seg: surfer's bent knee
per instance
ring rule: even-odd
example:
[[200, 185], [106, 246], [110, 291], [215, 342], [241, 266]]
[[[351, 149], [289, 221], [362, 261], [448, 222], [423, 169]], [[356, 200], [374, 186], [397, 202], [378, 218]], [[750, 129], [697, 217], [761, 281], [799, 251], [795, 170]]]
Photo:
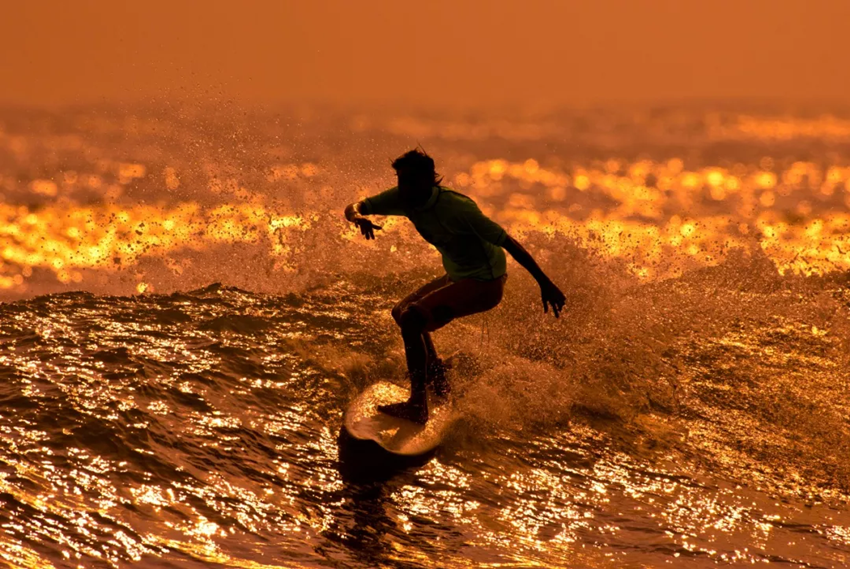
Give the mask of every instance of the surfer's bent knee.
[[399, 324], [402, 329], [402, 333], [408, 333], [419, 334], [425, 330], [427, 323], [427, 318], [418, 307], [411, 305], [406, 307], [401, 313], [398, 319]]
[[405, 306], [403, 302], [401, 302], [395, 305], [391, 311], [391, 314], [396, 323], [400, 326], [403, 324], [401, 319]]

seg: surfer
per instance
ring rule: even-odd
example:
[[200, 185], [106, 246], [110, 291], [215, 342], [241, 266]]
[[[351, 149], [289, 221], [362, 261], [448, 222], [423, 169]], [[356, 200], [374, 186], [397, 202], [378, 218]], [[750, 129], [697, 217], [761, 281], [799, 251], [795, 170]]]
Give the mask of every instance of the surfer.
[[438, 395], [445, 396], [449, 390], [444, 364], [437, 354], [430, 333], [458, 318], [492, 309], [501, 301], [507, 276], [505, 250], [534, 277], [540, 286], [544, 312], [551, 308], [557, 318], [565, 303], [565, 295], [544, 273], [529, 253], [499, 225], [483, 214], [471, 198], [441, 186], [442, 178], [436, 173], [434, 160], [420, 149], [406, 152], [392, 163], [398, 182], [397, 186], [346, 207], [345, 218], [357, 226], [366, 239], [375, 239], [375, 230], [382, 229], [363, 215], [405, 216], [413, 223], [420, 235], [441, 253], [446, 274], [425, 285], [398, 303], [391, 314], [401, 329], [412, 392], [406, 402], [380, 406], [380, 410], [387, 414], [425, 425], [428, 419], [426, 388], [429, 383]]

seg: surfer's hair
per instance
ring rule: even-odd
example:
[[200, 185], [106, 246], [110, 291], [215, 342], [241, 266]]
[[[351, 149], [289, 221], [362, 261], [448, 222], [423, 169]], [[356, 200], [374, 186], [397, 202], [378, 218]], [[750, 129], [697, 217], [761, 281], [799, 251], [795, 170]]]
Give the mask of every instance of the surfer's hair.
[[396, 171], [399, 176], [409, 176], [420, 179], [430, 180], [433, 185], [440, 185], [443, 178], [436, 173], [434, 160], [422, 148], [417, 148], [407, 152], [393, 161], [392, 166]]

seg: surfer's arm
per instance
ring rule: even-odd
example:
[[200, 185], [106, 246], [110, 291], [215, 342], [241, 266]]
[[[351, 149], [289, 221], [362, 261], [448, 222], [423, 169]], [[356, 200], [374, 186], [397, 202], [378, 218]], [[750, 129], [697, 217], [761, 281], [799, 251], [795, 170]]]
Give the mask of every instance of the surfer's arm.
[[358, 202], [347, 205], [344, 214], [347, 220], [355, 224], [360, 229], [361, 233], [367, 240], [371, 239], [375, 239], [374, 230], [377, 229], [379, 230], [383, 228], [375, 224], [369, 220], [362, 216], [362, 202]]
[[345, 210], [345, 217], [351, 222], [357, 225], [363, 235], [368, 239], [374, 239], [374, 229], [382, 229], [382, 227], [361, 216], [366, 215], [404, 215], [404, 210], [402, 206], [397, 187], [393, 187], [383, 192], [347, 206]]
[[565, 303], [565, 297], [562, 292], [543, 271], [531, 255], [520, 243], [507, 234], [502, 246], [515, 260], [533, 276], [540, 286], [544, 311], [547, 312], [550, 304], [554, 314], [557, 318]]
[[533, 276], [540, 286], [544, 312], [548, 312], [549, 305], [557, 319], [565, 303], [565, 296], [560, 290], [542, 270], [527, 250], [507, 233], [501, 226], [484, 215], [475, 203], [470, 200], [465, 209], [462, 218], [477, 236], [492, 244], [503, 248], [522, 266]]

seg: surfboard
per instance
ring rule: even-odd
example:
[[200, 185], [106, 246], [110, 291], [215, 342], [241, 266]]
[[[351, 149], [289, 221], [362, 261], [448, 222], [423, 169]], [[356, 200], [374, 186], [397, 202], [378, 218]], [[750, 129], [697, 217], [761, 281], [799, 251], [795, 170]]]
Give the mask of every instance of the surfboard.
[[345, 413], [344, 427], [348, 434], [355, 439], [363, 441], [373, 441], [385, 450], [395, 455], [412, 457], [422, 455], [434, 450], [442, 441], [455, 417], [455, 413], [450, 399], [439, 398], [429, 395], [429, 421], [424, 425], [384, 414], [376, 408], [380, 405], [405, 401], [409, 395], [409, 389], [386, 381], [380, 381], [371, 385], [355, 398]]

